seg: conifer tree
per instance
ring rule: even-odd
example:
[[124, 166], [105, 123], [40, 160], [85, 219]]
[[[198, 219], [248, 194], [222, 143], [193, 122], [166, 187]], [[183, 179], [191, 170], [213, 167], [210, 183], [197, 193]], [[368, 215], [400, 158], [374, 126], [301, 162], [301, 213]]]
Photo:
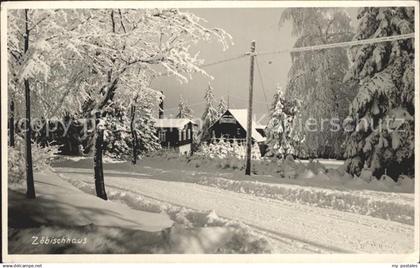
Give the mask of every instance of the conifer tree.
[[[371, 169], [374, 175], [378, 177], [385, 173], [395, 179], [401, 174], [413, 175], [414, 169], [414, 39], [408, 39], [397, 41], [379, 43], [353, 47], [350, 51], [352, 64], [346, 78], [358, 81], [358, 93], [351, 104], [347, 130], [346, 146], [347, 168], [350, 173], [360, 175], [362, 168]], [[358, 14], [359, 24], [355, 38], [356, 40], [411, 33], [414, 32], [414, 7], [367, 7], [360, 9]]]
[[284, 94], [281, 89], [278, 89], [273, 98], [274, 99], [270, 110], [270, 119], [266, 128], [267, 142], [267, 156], [272, 156], [280, 158], [284, 158], [288, 155], [303, 155], [304, 153], [302, 144], [304, 140], [302, 133], [299, 129], [300, 125], [298, 121], [298, 114], [299, 108], [298, 101], [284, 98]]
[[209, 127], [218, 119], [218, 112], [214, 106], [215, 102], [214, 94], [213, 93], [213, 89], [210, 84], [209, 84], [205, 92], [204, 99], [206, 105], [205, 109], [201, 118], [202, 122], [202, 127], [200, 133], [200, 140], [202, 140], [207, 138], [211, 135], [208, 132]]
[[178, 111], [176, 117], [177, 118], [185, 118], [192, 119], [193, 117], [193, 112], [191, 108], [189, 107], [188, 102], [187, 104], [182, 96], [180, 96], [180, 98], [178, 106]]
[[218, 117], [219, 117], [224, 114], [227, 110], [228, 108], [226, 103], [223, 97], [220, 98], [222, 99], [220, 99], [217, 107]]

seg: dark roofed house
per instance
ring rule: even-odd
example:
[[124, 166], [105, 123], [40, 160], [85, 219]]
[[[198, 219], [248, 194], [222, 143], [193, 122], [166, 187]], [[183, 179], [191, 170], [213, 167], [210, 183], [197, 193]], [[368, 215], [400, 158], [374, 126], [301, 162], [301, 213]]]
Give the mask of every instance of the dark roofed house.
[[163, 148], [174, 149], [181, 154], [191, 154], [193, 138], [193, 128], [196, 124], [192, 120], [188, 119], [176, 119], [167, 118], [163, 119], [156, 119], [156, 123], [155, 126], [157, 130], [157, 135]]
[[[247, 117], [248, 113], [247, 109], [228, 109], [209, 129], [210, 136], [208, 141], [218, 140], [222, 139], [228, 141], [237, 141], [243, 144], [246, 140], [247, 126]], [[265, 126], [260, 125], [253, 121], [252, 124], [253, 127], [252, 132], [252, 143], [257, 142], [259, 146], [262, 156], [265, 152], [265, 135], [264, 130]]]

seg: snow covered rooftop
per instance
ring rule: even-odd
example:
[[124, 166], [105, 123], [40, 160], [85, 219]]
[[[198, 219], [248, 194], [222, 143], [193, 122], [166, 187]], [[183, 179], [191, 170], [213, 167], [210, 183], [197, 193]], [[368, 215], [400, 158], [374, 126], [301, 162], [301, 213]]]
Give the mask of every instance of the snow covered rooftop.
[[[246, 130], [247, 128], [247, 120], [248, 110], [246, 109], [228, 109], [228, 113], [229, 111], [241, 126], [242, 128]], [[255, 141], [260, 142], [266, 141], [265, 140], [265, 138], [255, 129], [260, 127], [262, 125], [257, 124], [253, 119], [252, 124], [253, 127], [252, 132], [252, 137]]]
[[184, 128], [184, 126], [191, 122], [191, 123], [195, 124], [192, 120], [185, 118], [177, 119], [179, 118], [166, 118], [162, 119], [156, 119], [156, 122], [155, 127], [162, 128]]
[[[265, 129], [266, 127], [266, 125], [264, 124], [260, 124], [254, 121], [253, 124], [253, 126], [257, 129]], [[255, 122], [255, 126], [254, 124]]]

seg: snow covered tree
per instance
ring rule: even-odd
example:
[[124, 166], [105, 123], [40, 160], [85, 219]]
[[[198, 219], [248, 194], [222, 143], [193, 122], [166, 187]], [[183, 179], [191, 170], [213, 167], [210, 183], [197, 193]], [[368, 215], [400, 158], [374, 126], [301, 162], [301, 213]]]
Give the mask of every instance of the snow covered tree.
[[189, 107], [188, 102], [187, 104], [182, 96], [180, 96], [179, 104], [178, 105], [178, 109], [177, 113], [176, 118], [185, 118], [192, 119], [193, 117], [192, 113], [193, 113], [192, 109]]
[[202, 125], [200, 133], [200, 140], [206, 139], [206, 138], [210, 137], [210, 133], [208, 131], [209, 127], [218, 119], [218, 112], [214, 106], [215, 104], [215, 100], [213, 92], [213, 89], [210, 84], [209, 84], [205, 92], [204, 99], [206, 105], [205, 109], [201, 118], [202, 122]]
[[284, 97], [284, 93], [279, 87], [273, 98], [273, 102], [270, 111], [270, 118], [265, 131], [267, 139], [266, 141], [267, 147], [267, 156], [272, 156], [280, 158], [284, 158], [288, 155], [303, 155], [304, 153], [303, 147], [304, 137], [299, 129], [300, 125], [298, 121], [299, 105], [298, 100], [289, 100]]
[[[175, 9], [126, 9], [122, 10], [104, 9], [67, 9], [65, 10], [14, 10], [8, 13], [9, 36], [8, 40], [9, 62], [9, 89], [20, 89], [22, 80], [29, 80], [23, 84], [33, 83], [37, 93], [44, 89], [46, 94], [39, 94], [40, 103], [47, 99], [46, 104], [38, 106], [44, 108], [49, 103], [52, 109], [41, 111], [54, 116], [61, 110], [73, 113], [80, 118], [89, 118], [96, 122], [97, 129], [87, 137], [95, 140], [95, 177], [98, 196], [106, 200], [102, 168], [102, 154], [108, 125], [103, 118], [118, 112], [119, 102], [128, 96], [123, 97], [124, 88], [137, 91], [145, 87], [135, 86], [136, 82], [143, 83], [139, 78], [148, 77], [148, 83], [152, 76], [165, 70], [181, 81], [187, 81], [191, 72], [207, 73], [198, 67], [203, 61], [190, 52], [190, 45], [202, 40], [209, 41], [214, 39], [222, 44], [225, 50], [231, 37], [223, 29], [205, 27], [200, 24], [201, 19], [193, 14]], [[16, 90], [15, 98], [25, 95], [22, 90]], [[28, 172], [28, 182], [33, 181], [32, 172]], [[28, 133], [28, 146], [30, 150], [30, 133]], [[40, 83], [43, 77], [49, 83]], [[53, 98], [58, 105], [51, 105]], [[27, 196], [34, 196], [32, 189]], [[33, 188], [33, 182], [28, 184]], [[72, 76], [76, 82], [72, 82]]]
[[[214, 38], [222, 43], [223, 47], [227, 46], [226, 40], [230, 38], [223, 30], [206, 28], [199, 24], [200, 19], [193, 14], [175, 9], [147, 9], [107, 10], [94, 10], [89, 26], [82, 29], [88, 32], [82, 36], [75, 45], [80, 45], [84, 48], [83, 55], [88, 58], [86, 64], [91, 68], [92, 76], [90, 80], [91, 85], [83, 94], [84, 98], [82, 108], [82, 114], [87, 117], [99, 111], [100, 117], [106, 116], [106, 107], [111, 106], [118, 100], [114, 98], [116, 93], [126, 86], [136, 89], [131, 82], [138, 80], [139, 75], [151, 77], [163, 69], [176, 76], [179, 80], [184, 81], [188, 79], [187, 75], [193, 72], [206, 73], [197, 66], [202, 62], [197, 55], [193, 55], [189, 52], [190, 44], [196, 43], [200, 40], [210, 40]], [[104, 181], [102, 176], [94, 176], [97, 180]], [[100, 137], [96, 134], [96, 143]]]
[[[12, 98], [10, 106], [14, 106], [15, 102], [25, 105], [24, 114], [25, 112], [25, 150], [26, 166], [27, 188], [27, 198], [36, 198], [33, 176], [32, 151], [31, 145], [32, 131], [31, 125], [32, 121], [31, 113], [32, 109], [31, 104], [32, 100], [31, 95], [32, 92], [37, 93], [41, 90], [37, 86], [48, 81], [52, 73], [51, 67], [56, 65], [65, 66], [67, 56], [71, 55], [67, 48], [65, 40], [69, 40], [74, 33], [74, 29], [79, 26], [83, 21], [78, 18], [73, 21], [66, 21], [67, 15], [72, 11], [54, 10], [39, 10], [20, 9], [18, 10], [8, 10], [8, 34], [7, 46], [8, 52], [8, 70], [9, 74], [8, 89]], [[34, 109], [42, 109], [44, 106], [35, 105]], [[14, 125], [14, 118], [10, 118], [10, 125]], [[16, 110], [10, 109], [14, 116]]]
[[[346, 48], [333, 48], [322, 50], [291, 53], [292, 65], [288, 75], [288, 81], [285, 94], [285, 99], [298, 99], [302, 101], [302, 108], [301, 114], [304, 125], [310, 120], [317, 121], [317, 128], [302, 127], [302, 136], [305, 136], [305, 146], [311, 151], [307, 152], [313, 157], [342, 157], [342, 150], [343, 134], [339, 131], [330, 131], [330, 127], [322, 121], [334, 118], [341, 120], [345, 118], [349, 104], [355, 94], [347, 86], [343, 86], [342, 80], [349, 66]], [[294, 47], [301, 47], [349, 41], [353, 35], [350, 23], [350, 17], [343, 9], [333, 8], [289, 8], [282, 13], [281, 22], [290, 21], [292, 25], [292, 34], [297, 37]]]
[[154, 125], [154, 121], [151, 115], [152, 111], [149, 103], [143, 102], [137, 99], [136, 102], [129, 106], [122, 104], [115, 105], [110, 109], [106, 109], [106, 115], [103, 117], [105, 134], [104, 143], [104, 154], [105, 154], [112, 158], [123, 160], [131, 160], [134, 165], [138, 157], [150, 152], [152, 152], [160, 148], [160, 144], [156, 132]]
[[[358, 83], [358, 92], [351, 105], [347, 129], [346, 147], [347, 165], [348, 171], [359, 176], [362, 168], [367, 168], [373, 171], [373, 175], [379, 178], [382, 174], [386, 174], [396, 180], [400, 174], [414, 175], [414, 39], [407, 39], [398, 41], [378, 43], [352, 47], [350, 51], [352, 64], [346, 79], [355, 79]], [[358, 14], [359, 24], [354, 40], [405, 34], [414, 32], [414, 7], [367, 7], [360, 9]]]
[[221, 97], [217, 106], [218, 117], [222, 116], [226, 111], [227, 111], [228, 107], [223, 97]]
[[[116, 99], [121, 99], [120, 103], [124, 107], [130, 107], [130, 111], [126, 113], [124, 119], [120, 121], [125, 126], [127, 126], [125, 132], [131, 134], [131, 136], [122, 137], [121, 135], [116, 137], [122, 149], [120, 154], [110, 153], [111, 156], [119, 158], [128, 159], [131, 154], [132, 164], [136, 164], [138, 157], [147, 153], [152, 152], [160, 148], [160, 144], [156, 132], [154, 125], [154, 120], [152, 116], [153, 104], [157, 102], [161, 96], [161, 93], [153, 89], [147, 87], [146, 83], [139, 86], [143, 87], [137, 91], [131, 91], [129, 86], [122, 89], [117, 93]], [[134, 95], [130, 98], [130, 91]], [[113, 141], [109, 144], [115, 144]], [[143, 81], [147, 81], [145, 77]]]

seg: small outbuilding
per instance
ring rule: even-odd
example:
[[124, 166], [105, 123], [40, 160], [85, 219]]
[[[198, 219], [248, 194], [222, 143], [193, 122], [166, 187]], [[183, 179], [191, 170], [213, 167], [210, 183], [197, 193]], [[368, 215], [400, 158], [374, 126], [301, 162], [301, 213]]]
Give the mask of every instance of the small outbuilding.
[[184, 118], [183, 119], [173, 118], [156, 119], [155, 127], [157, 130], [157, 136], [159, 139], [162, 148], [173, 149], [181, 154], [191, 154], [192, 149], [193, 137], [194, 126], [197, 125], [192, 120]]

